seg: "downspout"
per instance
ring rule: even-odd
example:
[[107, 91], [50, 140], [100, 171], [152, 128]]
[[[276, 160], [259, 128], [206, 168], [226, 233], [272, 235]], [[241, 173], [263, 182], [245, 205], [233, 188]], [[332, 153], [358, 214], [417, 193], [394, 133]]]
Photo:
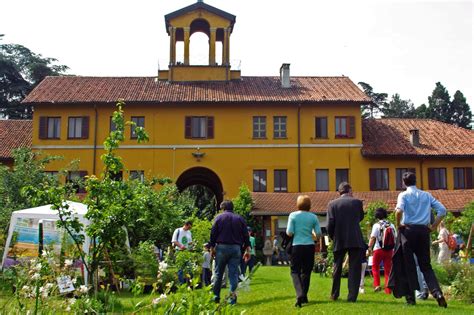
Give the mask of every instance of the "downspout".
[[297, 147], [298, 155], [298, 192], [301, 192], [301, 141], [300, 134], [301, 130], [300, 129], [300, 125], [301, 103], [298, 104], [297, 121], [297, 135], [298, 149]]
[[93, 174], [96, 175], [96, 164], [97, 146], [97, 141], [98, 123], [98, 114], [97, 105], [94, 105], [95, 116], [94, 129], [94, 135], [93, 154]]

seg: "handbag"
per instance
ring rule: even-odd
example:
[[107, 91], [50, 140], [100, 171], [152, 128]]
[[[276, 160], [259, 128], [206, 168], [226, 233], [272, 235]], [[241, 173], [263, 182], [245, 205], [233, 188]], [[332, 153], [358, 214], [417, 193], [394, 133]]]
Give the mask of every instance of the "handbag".
[[283, 234], [279, 234], [282, 236], [282, 240], [281, 247], [285, 250], [287, 254], [291, 254], [293, 245], [292, 246], [293, 239], [294, 238], [289, 236], [285, 233], [281, 233]]

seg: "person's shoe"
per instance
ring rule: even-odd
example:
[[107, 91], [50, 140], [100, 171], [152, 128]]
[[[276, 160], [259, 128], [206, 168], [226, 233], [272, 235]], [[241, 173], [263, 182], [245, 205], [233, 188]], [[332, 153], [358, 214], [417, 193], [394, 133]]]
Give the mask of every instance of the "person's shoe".
[[405, 296], [407, 305], [416, 305], [416, 301], [414, 297], [412, 296]]
[[295, 307], [301, 308], [302, 307], [302, 303], [300, 299], [298, 297], [295, 304]]
[[217, 304], [221, 303], [220, 302], [220, 298], [216, 296], [213, 298], [213, 302], [215, 302]]
[[442, 293], [437, 293], [439, 294], [435, 294], [434, 297], [437, 301], [438, 302], [438, 306], [441, 307], [447, 308], [447, 303]]
[[301, 303], [304, 304], [308, 303], [308, 299], [307, 296], [305, 296], [301, 298]]
[[239, 282], [244, 281], [246, 277], [242, 274], [240, 275], [239, 276]]
[[330, 300], [335, 301], [339, 300], [338, 299], [338, 296], [332, 295], [330, 296]]
[[376, 286], [374, 289], [374, 292], [379, 292], [383, 289], [379, 286]]
[[233, 305], [235, 305], [237, 302], [237, 295], [235, 293], [231, 293], [230, 298], [229, 296], [228, 304]]
[[365, 289], [362, 287], [359, 288], [359, 293], [362, 294], [366, 293], [365, 292]]

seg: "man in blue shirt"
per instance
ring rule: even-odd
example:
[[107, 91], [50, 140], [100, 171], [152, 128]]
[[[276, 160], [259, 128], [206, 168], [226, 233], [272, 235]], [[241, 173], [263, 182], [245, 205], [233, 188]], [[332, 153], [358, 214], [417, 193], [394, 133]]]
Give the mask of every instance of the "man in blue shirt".
[[[211, 230], [210, 245], [216, 261], [216, 274], [213, 285], [214, 300], [220, 303], [220, 293], [223, 274], [226, 266], [228, 267], [228, 271], [230, 286], [230, 304], [235, 304], [237, 300], [236, 291], [238, 283], [239, 267], [242, 258], [247, 262], [250, 257], [250, 244], [247, 226], [245, 220], [239, 215], [233, 213], [233, 202], [226, 200], [221, 203], [220, 207], [224, 212], [218, 215], [215, 220]], [[242, 248], [245, 248], [245, 254], [242, 256]]]
[[[446, 208], [429, 193], [421, 190], [416, 187], [416, 174], [409, 172], [403, 174], [403, 181], [407, 189], [399, 194], [396, 207], [396, 221], [399, 232], [406, 238], [406, 242], [405, 246], [415, 254], [418, 260], [419, 267], [424, 276], [425, 280], [430, 291], [440, 307], [447, 307], [447, 304], [430, 263], [430, 232], [436, 231], [437, 227], [440, 223], [446, 214]], [[415, 304], [414, 292], [410, 292], [406, 297], [408, 304]], [[430, 226], [431, 211], [432, 207], [436, 211], [437, 215], [434, 223]], [[416, 266], [408, 266], [411, 268]]]

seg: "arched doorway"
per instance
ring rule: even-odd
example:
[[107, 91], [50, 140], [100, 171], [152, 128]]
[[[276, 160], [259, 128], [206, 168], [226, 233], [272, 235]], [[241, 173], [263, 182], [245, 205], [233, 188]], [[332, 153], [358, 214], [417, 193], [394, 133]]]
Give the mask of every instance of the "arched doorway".
[[[194, 193], [197, 193], [196, 198], [204, 197], [209, 200], [209, 193], [213, 194], [215, 198], [211, 202], [216, 203], [213, 206], [215, 212], [223, 199], [223, 188], [222, 183], [217, 174], [208, 168], [200, 167], [194, 167], [183, 172], [177, 179], [176, 184], [179, 191], [182, 192], [188, 189], [192, 189]], [[196, 205], [200, 205], [200, 208], [206, 206], [201, 200], [197, 200]]]

